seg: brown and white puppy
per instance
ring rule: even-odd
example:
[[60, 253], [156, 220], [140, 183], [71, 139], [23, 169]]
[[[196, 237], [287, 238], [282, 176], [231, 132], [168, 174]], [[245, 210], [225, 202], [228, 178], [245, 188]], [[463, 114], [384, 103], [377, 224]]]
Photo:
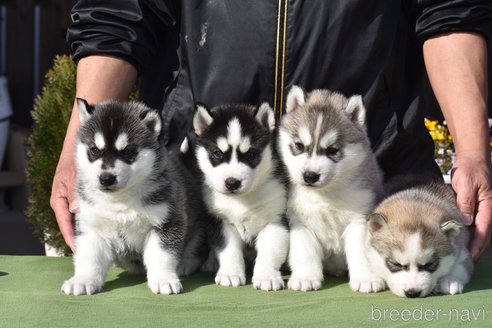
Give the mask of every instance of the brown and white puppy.
[[367, 220], [367, 258], [373, 272], [383, 278], [391, 291], [400, 297], [423, 297], [431, 293], [457, 294], [462, 292], [465, 284], [469, 282], [473, 267], [473, 263], [467, 249], [468, 233], [462, 222], [462, 215], [456, 205], [455, 195], [451, 187], [437, 180], [415, 178], [396, 178], [400, 181], [391, 187], [390, 195], [377, 206]]

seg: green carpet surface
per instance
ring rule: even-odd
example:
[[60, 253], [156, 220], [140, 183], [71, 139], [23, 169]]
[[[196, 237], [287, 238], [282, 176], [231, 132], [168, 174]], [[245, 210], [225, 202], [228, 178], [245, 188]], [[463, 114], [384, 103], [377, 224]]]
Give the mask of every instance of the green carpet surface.
[[492, 259], [483, 259], [477, 264], [473, 278], [462, 295], [431, 296], [426, 298], [412, 299], [399, 298], [388, 291], [374, 294], [354, 293], [349, 289], [346, 278], [327, 277], [322, 290], [307, 293], [284, 290], [276, 292], [267, 292], [256, 290], [251, 286], [250, 277], [247, 285], [237, 288], [221, 287], [214, 285], [214, 275], [199, 273], [183, 279], [184, 294], [175, 295], [155, 295], [147, 288], [145, 277], [130, 275], [117, 268], [111, 268], [102, 292], [91, 296], [67, 296], [60, 291], [61, 284], [72, 275], [73, 269], [71, 257], [59, 258], [36, 256], [0, 256], [0, 327], [230, 327], [458, 327], [492, 327]]

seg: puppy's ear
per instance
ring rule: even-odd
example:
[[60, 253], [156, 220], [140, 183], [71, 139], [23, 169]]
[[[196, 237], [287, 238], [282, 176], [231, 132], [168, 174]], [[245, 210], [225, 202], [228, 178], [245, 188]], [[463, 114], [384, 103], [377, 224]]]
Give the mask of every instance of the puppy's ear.
[[387, 225], [387, 221], [386, 217], [382, 214], [378, 213], [371, 213], [367, 218], [367, 223], [371, 234], [376, 232], [378, 231]]
[[260, 106], [257, 111], [256, 118], [260, 123], [261, 125], [265, 127], [271, 131], [273, 131], [275, 127], [275, 119], [274, 115], [273, 110], [267, 102], [263, 102]]
[[76, 98], [79, 117], [80, 123], [83, 124], [89, 119], [92, 114], [94, 110], [94, 106], [89, 105], [87, 101], [84, 99], [80, 98]]
[[161, 118], [158, 112], [155, 110], [148, 108], [140, 113], [139, 117], [142, 121], [147, 127], [150, 131], [154, 132], [154, 134], [159, 135], [161, 131], [162, 127], [162, 123]]
[[366, 111], [361, 95], [355, 95], [351, 97], [350, 96], [346, 109], [345, 107], [345, 111], [348, 116], [351, 120], [351, 121], [365, 129]]
[[197, 104], [197, 110], [194, 116], [193, 121], [193, 125], [195, 132], [198, 136], [202, 134], [205, 129], [213, 122], [213, 118], [212, 117], [205, 106], [199, 104], [198, 106]]
[[190, 147], [189, 142], [187, 137], [186, 136], [181, 144], [180, 149], [180, 153], [183, 154], [187, 154], [189, 151]]
[[286, 112], [288, 113], [290, 112], [298, 109], [304, 105], [306, 100], [306, 95], [303, 89], [297, 86], [293, 85], [290, 90], [287, 97], [286, 106]]
[[440, 229], [444, 232], [449, 239], [454, 239], [460, 232], [464, 225], [455, 220], [448, 220], [440, 225]]

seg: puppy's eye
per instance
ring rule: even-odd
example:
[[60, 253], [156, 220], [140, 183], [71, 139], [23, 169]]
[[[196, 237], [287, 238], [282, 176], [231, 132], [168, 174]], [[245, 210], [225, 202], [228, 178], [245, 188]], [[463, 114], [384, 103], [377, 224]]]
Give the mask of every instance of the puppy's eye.
[[392, 272], [407, 271], [408, 269], [408, 265], [402, 265], [401, 263], [391, 260], [387, 259], [386, 261], [386, 265], [388, 269]]
[[252, 162], [256, 161], [256, 160], [258, 156], [258, 151], [254, 150], [255, 149], [251, 149], [247, 151], [245, 155], [247, 160], [247, 161]]
[[436, 261], [431, 261], [423, 265], [419, 265], [418, 268], [419, 271], [426, 271], [432, 273], [436, 271], [439, 265], [439, 263], [436, 259]]
[[125, 159], [129, 161], [131, 161], [134, 159], [135, 159], [137, 152], [135, 148], [128, 146], [121, 151], [120, 152], [120, 156]]
[[339, 149], [334, 147], [328, 147], [325, 151], [325, 152], [327, 156], [331, 156], [336, 155], [339, 151]]
[[214, 150], [211, 154], [211, 156], [214, 161], [218, 161], [218, 162], [223, 160], [224, 155], [222, 151], [218, 149]]
[[304, 144], [300, 143], [301, 142], [296, 142], [294, 145], [295, 149], [299, 152], [304, 152], [305, 148]]
[[98, 148], [94, 146], [89, 148], [89, 154], [94, 157], [100, 157], [102, 154], [102, 150], [101, 150]]

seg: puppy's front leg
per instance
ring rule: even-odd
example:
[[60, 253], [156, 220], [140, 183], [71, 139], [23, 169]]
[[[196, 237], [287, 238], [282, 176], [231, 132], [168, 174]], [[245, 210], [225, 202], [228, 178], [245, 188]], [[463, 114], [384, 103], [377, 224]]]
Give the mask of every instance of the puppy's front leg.
[[74, 256], [75, 275], [64, 283], [60, 289], [66, 294], [71, 295], [90, 295], [100, 291], [104, 283], [108, 268], [112, 261], [112, 253], [110, 248], [106, 242], [95, 233], [82, 233], [76, 237], [76, 248], [77, 250]]
[[300, 223], [293, 221], [290, 232], [289, 264], [292, 272], [291, 276], [288, 282], [288, 288], [297, 291], [306, 291], [317, 290], [321, 288], [323, 282], [322, 249], [315, 237], [305, 226]]
[[365, 250], [366, 230], [364, 218], [358, 220], [355, 220], [348, 225], [344, 233], [344, 238], [345, 250], [349, 274], [349, 286], [354, 291], [366, 293], [381, 291], [387, 287], [385, 281], [371, 270], [365, 254]]
[[435, 293], [445, 294], [449, 294], [453, 295], [462, 293], [465, 285], [469, 282], [473, 269], [473, 262], [469, 253], [467, 249], [464, 249], [460, 255], [460, 259], [455, 263], [451, 269], [448, 274], [438, 280], [437, 284], [434, 290]]
[[215, 280], [216, 284], [223, 286], [228, 286], [237, 287], [246, 283], [245, 270], [245, 266], [243, 254], [243, 242], [238, 233], [235, 227], [230, 224], [224, 222], [222, 229], [225, 244], [217, 249], [217, 256], [219, 263], [219, 268]]
[[163, 237], [153, 230], [149, 234], [144, 249], [143, 258], [146, 268], [148, 285], [152, 292], [156, 294], [177, 294], [182, 292], [183, 288], [181, 283], [177, 274], [177, 268], [179, 261], [178, 255], [180, 251], [179, 247], [168, 247], [171, 245], [160, 239]]
[[278, 223], [270, 223], [262, 230], [261, 230], [257, 238], [256, 243], [257, 254], [252, 281], [255, 288], [267, 291], [273, 290], [275, 291], [284, 288], [285, 284], [281, 276], [280, 269], [281, 265], [285, 262], [288, 253], [289, 241], [289, 233], [286, 227]]

